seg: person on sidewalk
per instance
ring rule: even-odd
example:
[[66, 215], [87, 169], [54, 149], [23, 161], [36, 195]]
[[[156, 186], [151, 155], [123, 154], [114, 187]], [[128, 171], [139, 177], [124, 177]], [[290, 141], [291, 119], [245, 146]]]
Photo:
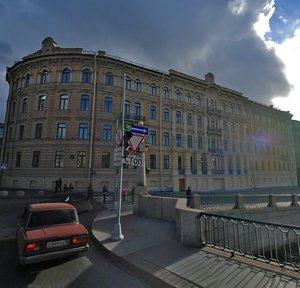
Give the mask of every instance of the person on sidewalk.
[[187, 207], [191, 207], [191, 203], [192, 193], [190, 186], [189, 186], [186, 191], [186, 196], [187, 200], [186, 205]]
[[106, 199], [108, 191], [108, 189], [106, 185], [104, 185], [102, 190], [103, 194], [103, 204], [106, 204]]
[[128, 189], [125, 187], [123, 187], [122, 190], [122, 195], [123, 201], [126, 201], [126, 197], [128, 193]]

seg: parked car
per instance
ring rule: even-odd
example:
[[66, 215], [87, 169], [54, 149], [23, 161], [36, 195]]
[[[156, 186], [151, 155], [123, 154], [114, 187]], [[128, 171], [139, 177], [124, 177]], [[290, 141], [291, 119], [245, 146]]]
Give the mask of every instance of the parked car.
[[28, 205], [24, 211], [18, 228], [17, 229], [17, 240], [19, 264], [23, 265], [64, 257], [82, 252], [88, 251], [89, 246], [88, 241], [88, 231], [79, 221], [78, 215], [76, 209], [73, 205], [66, 203], [39, 203]]

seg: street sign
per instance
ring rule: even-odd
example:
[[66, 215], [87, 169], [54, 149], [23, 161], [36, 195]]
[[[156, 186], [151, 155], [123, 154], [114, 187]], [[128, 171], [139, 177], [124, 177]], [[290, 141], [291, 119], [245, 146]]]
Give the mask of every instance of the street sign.
[[144, 138], [144, 136], [140, 135], [132, 135], [132, 136], [128, 141], [128, 142], [134, 151], [135, 152], [136, 152], [139, 146], [143, 140]]
[[0, 163], [0, 169], [7, 169], [7, 164], [5, 163]]
[[142, 158], [138, 158], [138, 157], [131, 155], [129, 155], [124, 158], [123, 159], [123, 163], [135, 166], [144, 166], [144, 162]]
[[117, 167], [122, 165], [122, 147], [118, 147], [114, 149], [114, 153], [113, 166]]
[[133, 134], [148, 135], [149, 131], [148, 127], [136, 125], [134, 123], [131, 128], [131, 131]]
[[122, 144], [123, 136], [123, 131], [121, 129], [117, 129], [115, 136], [115, 142], [117, 146], [118, 144], [118, 146]]

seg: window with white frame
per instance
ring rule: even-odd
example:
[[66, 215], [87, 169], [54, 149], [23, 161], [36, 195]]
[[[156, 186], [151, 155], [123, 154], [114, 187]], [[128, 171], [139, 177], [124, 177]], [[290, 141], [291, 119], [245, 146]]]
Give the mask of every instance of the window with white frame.
[[55, 168], [60, 168], [64, 167], [64, 152], [62, 151], [56, 151], [55, 154], [55, 165], [54, 163]]
[[67, 128], [67, 124], [65, 123], [58, 123], [57, 126], [57, 139], [64, 139], [66, 138]]
[[69, 108], [69, 96], [65, 94], [64, 94], [60, 96], [60, 100], [59, 107], [60, 110], [68, 110]]
[[90, 96], [88, 95], [82, 95], [81, 98], [80, 106], [80, 110], [86, 111], [90, 109]]
[[87, 123], [80, 123], [79, 126], [79, 139], [82, 140], [87, 140], [88, 138], [89, 128], [89, 124]]
[[45, 110], [46, 102], [46, 95], [40, 95], [38, 99], [38, 109], [39, 111], [43, 111]]
[[77, 168], [84, 168], [86, 167], [87, 159], [86, 151], [77, 151]]

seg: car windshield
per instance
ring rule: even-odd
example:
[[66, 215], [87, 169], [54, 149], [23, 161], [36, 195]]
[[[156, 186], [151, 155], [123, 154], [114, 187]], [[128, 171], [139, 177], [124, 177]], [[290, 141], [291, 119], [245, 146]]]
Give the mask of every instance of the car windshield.
[[28, 222], [27, 228], [31, 228], [45, 226], [55, 225], [59, 224], [74, 223], [77, 221], [76, 217], [75, 210], [69, 209], [60, 209], [62, 210], [58, 210], [38, 211], [32, 212], [30, 218]]

